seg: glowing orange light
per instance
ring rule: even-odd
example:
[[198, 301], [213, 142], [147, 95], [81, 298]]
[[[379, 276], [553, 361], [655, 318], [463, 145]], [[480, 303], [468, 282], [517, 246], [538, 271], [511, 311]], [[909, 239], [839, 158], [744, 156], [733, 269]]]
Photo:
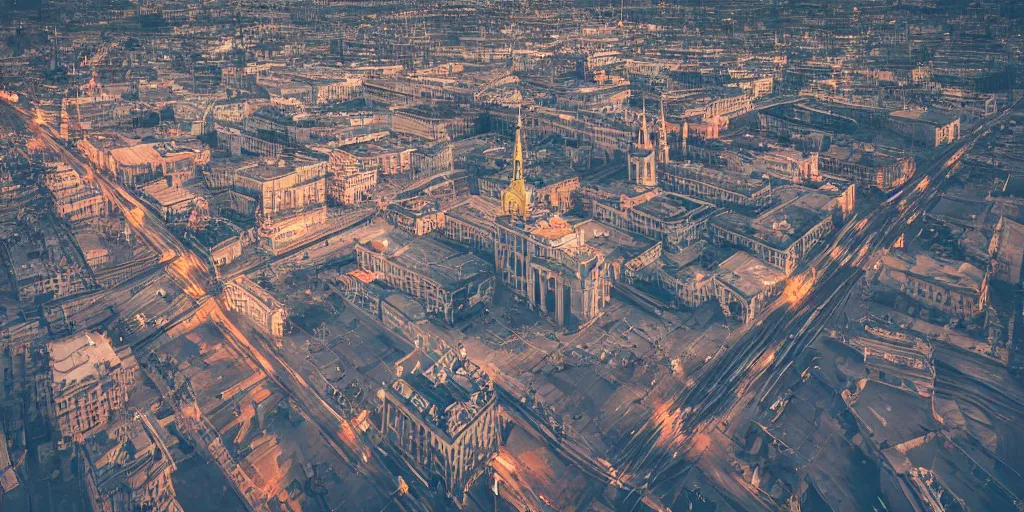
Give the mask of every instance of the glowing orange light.
[[807, 276], [802, 275], [798, 276], [793, 276], [788, 279], [786, 286], [783, 292], [783, 298], [791, 307], [800, 304], [806, 298], [814, 284], [814, 278]]
[[930, 184], [930, 178], [926, 176], [922, 180], [916, 187], [916, 191], [921, 192], [922, 192], [927, 189]]

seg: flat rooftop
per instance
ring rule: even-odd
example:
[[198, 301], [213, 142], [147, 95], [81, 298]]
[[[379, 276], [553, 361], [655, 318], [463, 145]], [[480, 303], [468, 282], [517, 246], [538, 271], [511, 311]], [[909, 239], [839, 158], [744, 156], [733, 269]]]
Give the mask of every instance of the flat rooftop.
[[847, 146], [842, 146], [833, 144], [823, 156], [850, 163], [870, 167], [882, 167], [892, 165], [896, 163], [897, 159], [890, 155], [873, 151], [867, 151]]
[[183, 203], [191, 202], [197, 198], [197, 195], [183, 187], [175, 187], [169, 186], [165, 181], [161, 180], [149, 184], [142, 187], [143, 192], [163, 207], [167, 207]]
[[87, 379], [93, 379], [98, 381], [101, 376], [100, 368], [104, 366], [114, 367], [121, 364], [121, 360], [114, 350], [108, 337], [99, 333], [91, 332], [83, 332], [61, 340], [50, 342], [47, 346], [53, 378], [53, 382], [63, 386], [72, 385]]
[[292, 173], [299, 167], [317, 164], [316, 160], [308, 159], [286, 158], [277, 158], [275, 159], [263, 159], [256, 162], [250, 162], [236, 170], [239, 174], [262, 180], [267, 180], [277, 178]]
[[784, 250], [809, 231], [831, 213], [826, 207], [834, 198], [826, 193], [818, 191], [810, 191], [799, 195], [754, 218], [730, 211], [722, 213], [711, 219], [712, 223], [734, 232], [743, 234], [776, 249]]
[[475, 279], [480, 276], [492, 274], [493, 264], [471, 253], [461, 251], [441, 241], [424, 237], [413, 237], [397, 230], [374, 237], [365, 246], [370, 250], [382, 254], [392, 262], [435, 281], [448, 290], [454, 290], [464, 283]]
[[628, 233], [594, 220], [588, 220], [576, 227], [576, 231], [584, 233], [584, 239], [588, 245], [604, 255], [607, 262], [622, 257], [625, 263], [638, 256], [655, 245], [655, 241], [645, 237]]
[[695, 200], [682, 195], [666, 192], [660, 194], [634, 207], [634, 209], [641, 212], [669, 223], [670, 222], [681, 220], [688, 217], [694, 212], [710, 208], [710, 205]]
[[696, 164], [670, 164], [665, 167], [665, 173], [694, 180], [726, 190], [748, 195], [763, 189], [769, 187], [769, 181], [762, 177], [754, 177], [747, 173], [720, 168], [714, 168]]
[[786, 279], [785, 273], [764, 263], [749, 253], [738, 251], [728, 258], [719, 265], [716, 278], [748, 299], [754, 297], [766, 289]]
[[888, 267], [934, 283], [975, 293], [981, 290], [984, 279], [984, 272], [973, 265], [965, 262], [943, 261], [926, 254], [917, 254], [909, 258], [902, 258], [890, 254], [882, 257], [883, 264]]
[[503, 214], [501, 206], [497, 201], [480, 196], [475, 195], [452, 207], [446, 212], [446, 216], [453, 217], [476, 224], [481, 223], [493, 223], [498, 216]]
[[959, 116], [932, 110], [898, 110], [890, 113], [890, 116], [910, 120], [941, 126], [949, 124], [957, 120]]
[[466, 111], [453, 104], [441, 103], [433, 103], [430, 105], [415, 105], [398, 109], [394, 112], [427, 119], [453, 119], [464, 116], [476, 115], [475, 113]]

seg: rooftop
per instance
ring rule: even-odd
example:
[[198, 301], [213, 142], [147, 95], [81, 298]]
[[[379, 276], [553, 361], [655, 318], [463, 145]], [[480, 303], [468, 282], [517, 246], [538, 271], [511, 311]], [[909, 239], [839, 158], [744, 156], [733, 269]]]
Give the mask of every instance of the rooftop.
[[712, 218], [711, 222], [731, 231], [748, 236], [776, 249], [786, 249], [831, 213], [827, 206], [835, 199], [824, 192], [814, 190], [803, 189], [798, 193], [794, 191], [789, 199], [783, 189], [781, 197], [785, 202], [755, 218], [729, 211], [723, 212]]
[[453, 351], [448, 351], [436, 359], [420, 349], [416, 349], [396, 364], [396, 374], [402, 375], [391, 383], [391, 391], [405, 402], [406, 406], [420, 415], [430, 427], [447, 439], [454, 440], [494, 399], [494, 393], [485, 374], [471, 362], [458, 358]]
[[970, 263], [941, 260], [926, 254], [917, 254], [911, 257], [900, 257], [889, 254], [882, 257], [883, 264], [892, 269], [906, 273], [925, 280], [975, 293], [980, 291], [985, 277], [984, 272]]
[[255, 161], [251, 160], [245, 164], [237, 168], [237, 173], [259, 180], [268, 180], [278, 178], [295, 172], [298, 168], [319, 163], [317, 160], [305, 158], [293, 157], [286, 158], [268, 158]]
[[587, 220], [575, 229], [582, 234], [588, 245], [604, 255], [607, 262], [620, 258], [627, 262], [651, 248], [656, 242], [643, 236], [628, 233], [594, 220]]
[[712, 207], [707, 204], [682, 195], [669, 192], [662, 193], [634, 207], [636, 210], [666, 222], [672, 222], [687, 218], [700, 211], [707, 210]]
[[435, 281], [447, 290], [455, 290], [464, 283], [492, 273], [493, 265], [473, 254], [461, 251], [436, 239], [423, 237], [414, 237], [398, 230], [374, 237], [365, 244], [366, 249], [382, 254], [392, 262]]
[[167, 207], [196, 200], [198, 196], [183, 187], [169, 186], [164, 180], [159, 180], [142, 187], [142, 191], [163, 207]]
[[958, 120], [958, 116], [933, 110], [902, 110], [889, 113], [891, 116], [909, 120], [917, 121], [938, 126], [943, 126]]
[[720, 264], [718, 268], [717, 279], [748, 299], [758, 295], [761, 291], [787, 279], [785, 273], [775, 268], [768, 266], [755, 257], [745, 252], [740, 251], [735, 253]]
[[714, 168], [692, 163], [682, 164], [670, 163], [666, 168], [665, 173], [697, 181], [723, 189], [748, 195], [770, 186], [769, 181], [762, 177], [755, 177], [749, 174], [721, 168]]
[[47, 346], [53, 378], [53, 382], [63, 386], [72, 385], [90, 379], [98, 380], [107, 373], [107, 369], [118, 366], [123, 362], [112, 347], [109, 337], [99, 333], [86, 331], [61, 340], [50, 342]]
[[870, 167], [881, 167], [891, 165], [896, 163], [896, 158], [886, 154], [873, 151], [868, 151], [853, 147], [833, 144], [823, 156], [854, 164]]

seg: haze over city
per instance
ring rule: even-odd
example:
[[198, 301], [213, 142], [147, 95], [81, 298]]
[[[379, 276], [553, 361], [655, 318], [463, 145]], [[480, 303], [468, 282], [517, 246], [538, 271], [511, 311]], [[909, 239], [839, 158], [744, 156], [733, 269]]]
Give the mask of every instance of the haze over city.
[[639, 1], [501, 0], [0, 0], [0, 512], [487, 512], [846, 512], [1024, 512], [1024, 53], [1024, 3], [998, 0], [659, 0]]

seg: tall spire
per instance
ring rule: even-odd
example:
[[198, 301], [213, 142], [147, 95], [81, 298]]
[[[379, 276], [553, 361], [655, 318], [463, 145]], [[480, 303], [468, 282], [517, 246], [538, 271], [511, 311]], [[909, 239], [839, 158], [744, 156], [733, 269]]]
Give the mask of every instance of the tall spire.
[[526, 218], [529, 214], [532, 197], [532, 191], [525, 185], [523, 167], [522, 125], [521, 106], [520, 108], [516, 128], [515, 143], [512, 166], [512, 174], [509, 184], [501, 193], [501, 200], [503, 209], [506, 214]]
[[669, 162], [669, 149], [664, 107], [664, 96], [662, 95], [660, 103], [659, 138], [658, 142], [659, 146], [659, 153], [662, 163], [666, 163]]
[[522, 142], [522, 137], [521, 133], [522, 129], [522, 123], [521, 106], [520, 106], [517, 120], [515, 136], [515, 144], [513, 156], [513, 161], [512, 180], [523, 180], [523, 170], [524, 164]]
[[688, 161], [687, 150], [687, 142], [689, 134], [688, 122], [684, 118], [681, 133], [681, 141], [683, 158]]
[[650, 139], [648, 131], [646, 113], [646, 102], [643, 98], [642, 106], [641, 125], [638, 132], [637, 139], [637, 147], [641, 149], [653, 149]]
[[646, 109], [646, 102], [644, 99], [640, 126], [637, 133], [637, 138], [631, 149], [628, 161], [629, 178], [631, 182], [644, 187], [652, 187], [657, 185], [656, 166], [657, 154], [650, 138], [647, 124]]

